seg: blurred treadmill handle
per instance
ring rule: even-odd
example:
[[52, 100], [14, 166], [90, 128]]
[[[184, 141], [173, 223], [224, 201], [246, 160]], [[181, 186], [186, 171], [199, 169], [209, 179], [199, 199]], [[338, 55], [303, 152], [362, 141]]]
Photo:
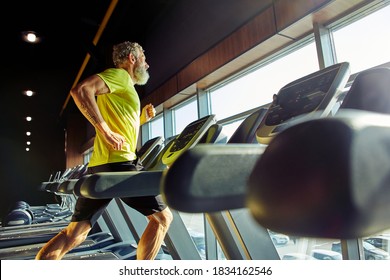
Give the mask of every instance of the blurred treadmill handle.
[[248, 178], [257, 160], [264, 150], [264, 147], [256, 144], [230, 144], [224, 145], [200, 144], [195, 147], [186, 151], [177, 159], [163, 176], [161, 183], [161, 191], [164, 199], [170, 207], [179, 211], [193, 213], [212, 212], [245, 207], [246, 187]]
[[83, 177], [81, 182], [78, 182], [75, 187], [75, 193], [85, 198], [98, 199], [121, 197], [155, 196], [160, 194], [160, 181], [163, 171], [128, 171], [124, 172], [101, 172]]
[[69, 179], [61, 183], [60, 184], [58, 187], [57, 192], [67, 194], [72, 194], [75, 186], [79, 179]]
[[299, 236], [323, 238], [349, 239], [372, 235], [390, 227], [390, 116], [366, 111], [343, 109], [334, 117], [313, 120], [298, 124], [285, 130], [275, 137], [257, 162], [248, 181], [248, 198], [247, 205], [253, 216], [261, 225], [274, 231]]

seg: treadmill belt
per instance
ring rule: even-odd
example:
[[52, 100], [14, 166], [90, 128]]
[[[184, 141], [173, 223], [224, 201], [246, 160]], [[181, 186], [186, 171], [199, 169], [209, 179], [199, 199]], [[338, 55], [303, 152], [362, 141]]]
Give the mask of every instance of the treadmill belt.
[[[45, 242], [42, 243], [32, 244], [20, 246], [12, 247], [1, 249], [0, 250], [0, 259], [5, 260], [23, 260], [34, 259], [39, 250], [47, 243]], [[92, 240], [87, 240], [79, 246], [90, 246], [96, 243]]]
[[94, 252], [92, 253], [76, 255], [70, 254], [65, 255], [62, 259], [65, 260], [117, 260], [120, 258], [111, 252]]
[[[40, 242], [38, 243], [30, 244], [5, 248], [0, 249], [0, 259], [5, 260], [23, 260], [34, 259], [39, 250], [47, 243], [45, 242]], [[94, 235], [88, 236], [86, 240], [80, 245], [71, 251], [71, 253], [78, 253], [95, 250], [99, 249], [114, 243], [114, 240], [111, 234], [102, 232]]]

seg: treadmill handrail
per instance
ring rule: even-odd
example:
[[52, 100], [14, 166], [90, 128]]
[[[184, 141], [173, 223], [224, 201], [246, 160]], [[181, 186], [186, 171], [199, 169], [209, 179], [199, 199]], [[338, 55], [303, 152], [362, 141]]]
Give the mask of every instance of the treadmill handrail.
[[74, 191], [75, 194], [86, 198], [97, 199], [101, 199], [121, 197], [157, 196], [160, 192], [159, 184], [163, 171], [126, 171], [122, 172], [101, 172], [84, 176], [75, 186]]

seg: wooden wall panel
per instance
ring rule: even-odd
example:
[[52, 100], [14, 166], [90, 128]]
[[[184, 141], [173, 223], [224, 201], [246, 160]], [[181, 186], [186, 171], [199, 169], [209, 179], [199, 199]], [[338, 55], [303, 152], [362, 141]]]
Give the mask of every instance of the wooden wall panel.
[[179, 92], [178, 88], [177, 87], [177, 76], [174, 76], [156, 90], [151, 94], [142, 99], [141, 104], [142, 102], [142, 107], [147, 104], [150, 103], [154, 105], [156, 107], [161, 104], [162, 104], [164, 100], [167, 100], [171, 98]]
[[[177, 74], [177, 86], [176, 91], [165, 92], [165, 90], [161, 87], [144, 99], [142, 103], [145, 104], [151, 102], [157, 106], [167, 100], [162, 98], [171, 97], [190, 86], [204, 77], [231, 61], [244, 52], [250, 49], [269, 38], [276, 33], [276, 28], [274, 22], [274, 16], [272, 7], [270, 7], [254, 19], [245, 25], [236, 32], [229, 36], [220, 43], [212, 48], [206, 53], [196, 59]], [[174, 88], [170, 87], [167, 89], [171, 90]], [[168, 84], [172, 83], [171, 79]]]
[[274, 4], [275, 10], [275, 16], [276, 24], [278, 32], [289, 26], [300, 19], [309, 14], [319, 9], [323, 6], [333, 1], [334, 0], [292, 0], [294, 1], [288, 0], [275, 0]]
[[274, 0], [273, 4], [236, 31], [227, 37], [208, 51], [194, 60], [176, 74], [177, 78], [177, 93], [169, 92], [169, 94], [160, 94], [164, 90], [163, 86], [149, 94], [148, 100], [154, 100], [155, 107], [168, 101], [162, 97], [173, 96], [189, 88], [204, 88], [234, 72], [231, 68], [233, 67], [237, 71], [255, 61], [284, 47], [312, 31], [314, 17], [322, 17], [322, 21], [329, 20], [338, 16], [344, 10], [352, 9], [361, 4], [365, 0], [350, 0], [347, 5], [343, 0]]
[[274, 20], [274, 15], [272, 7], [270, 7], [238, 30], [223, 40], [217, 45], [212, 48], [206, 53], [195, 60], [177, 74], [178, 80], [178, 90], [180, 91], [210, 74], [250, 49], [276, 34], [276, 28]]

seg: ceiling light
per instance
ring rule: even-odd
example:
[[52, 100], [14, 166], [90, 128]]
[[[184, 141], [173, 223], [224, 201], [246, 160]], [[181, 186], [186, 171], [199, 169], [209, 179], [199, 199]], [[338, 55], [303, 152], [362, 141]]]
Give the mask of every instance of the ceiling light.
[[38, 36], [36, 32], [32, 31], [25, 31], [27, 32], [22, 32], [22, 37], [25, 42], [32, 43], [39, 43], [41, 40]]
[[35, 42], [37, 38], [36, 35], [37, 34], [32, 33], [28, 33], [26, 37], [27, 41], [31, 42]]
[[29, 123], [32, 119], [32, 117], [28, 116], [27, 115], [26, 119]]
[[27, 136], [30, 136], [31, 134], [30, 130], [29, 132], [28, 130], [26, 133]]
[[35, 95], [35, 92], [31, 90], [27, 90], [23, 91], [23, 94], [30, 97], [31, 96]]
[[27, 151], [31, 150], [27, 147], [26, 150]]
[[29, 145], [32, 143], [29, 141], [27, 141], [26, 144]]

